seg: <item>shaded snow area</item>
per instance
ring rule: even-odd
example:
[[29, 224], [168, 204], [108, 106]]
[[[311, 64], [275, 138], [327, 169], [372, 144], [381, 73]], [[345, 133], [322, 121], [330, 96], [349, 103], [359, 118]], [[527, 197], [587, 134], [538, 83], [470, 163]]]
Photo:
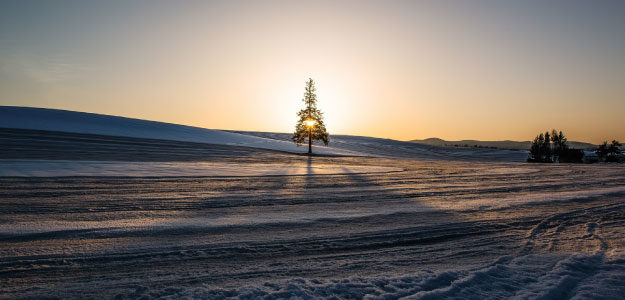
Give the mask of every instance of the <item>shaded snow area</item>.
[[[113, 116], [51, 109], [4, 106], [0, 106], [0, 128], [6, 128], [40, 130], [102, 135], [178, 141], [229, 145], [250, 147], [298, 153], [307, 153], [307, 147], [299, 147], [289, 141], [281, 141], [254, 136], [216, 130], [159, 122]], [[364, 155], [354, 151], [322, 146], [315, 146], [314, 152], [319, 154], [336, 155]]]
[[[625, 166], [617, 164], [567, 165], [433, 161], [363, 157], [339, 157], [289, 158], [279, 153], [267, 154], [253, 164], [295, 165], [306, 168], [383, 166], [403, 170], [398, 172], [288, 175], [280, 176], [202, 177], [0, 177], [0, 298], [5, 298], [236, 299], [588, 299], [623, 299], [625, 286]], [[130, 162], [121, 168], [146, 166]], [[186, 163], [171, 162], [174, 167], [186, 168]]]
[[133, 177], [198, 176], [268, 176], [291, 175], [337, 174], [360, 173], [368, 173], [400, 171], [403, 169], [390, 167], [372, 166], [338, 165], [304, 165], [282, 164], [242, 164], [207, 162], [130, 162], [96, 161], [41, 160], [0, 160], [0, 176], [37, 177], [98, 176]]

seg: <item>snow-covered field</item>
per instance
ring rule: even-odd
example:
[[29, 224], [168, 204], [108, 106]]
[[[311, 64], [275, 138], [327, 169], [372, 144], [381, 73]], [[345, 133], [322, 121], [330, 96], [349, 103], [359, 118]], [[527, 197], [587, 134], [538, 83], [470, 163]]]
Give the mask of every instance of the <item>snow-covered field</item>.
[[[164, 140], [39, 131], [15, 126], [11, 129], [0, 129], [0, 274], [0, 298], [127, 298], [278, 299], [282, 298], [393, 299], [622, 299], [625, 291], [625, 166], [621, 164], [570, 165], [562, 164], [545, 165], [510, 162], [505, 152], [476, 151], [461, 155], [453, 149], [432, 148], [396, 141], [358, 137], [339, 137], [345, 151], [362, 150], [371, 156], [304, 156], [228, 142], [203, 144], [192, 141]], [[272, 142], [281, 137], [265, 133], [254, 133]]]
[[302, 165], [273, 163], [269, 164], [252, 164], [205, 162], [135, 162], [56, 160], [0, 160], [0, 177], [69, 177], [78, 176], [139, 177], [210, 176], [214, 177], [231, 176], [273, 176], [296, 175], [333, 174], [364, 173], [371, 173], [401, 171], [400, 168], [377, 166], [338, 165]]
[[[368, 158], [365, 163], [403, 168], [403, 172], [327, 175], [231, 177], [171, 177], [127, 178], [105, 177], [43, 178], [7, 177], [0, 179], [0, 273], [2, 298], [45, 296], [57, 297], [191, 297], [196, 298], [265, 297], [413, 298], [418, 299], [455, 298], [620, 298], [625, 290], [625, 237], [625, 173], [621, 165], [531, 166], [497, 163], [428, 162], [394, 159]], [[338, 158], [317, 158], [311, 163], [325, 165]], [[361, 159], [343, 159], [340, 164], [363, 163]]]

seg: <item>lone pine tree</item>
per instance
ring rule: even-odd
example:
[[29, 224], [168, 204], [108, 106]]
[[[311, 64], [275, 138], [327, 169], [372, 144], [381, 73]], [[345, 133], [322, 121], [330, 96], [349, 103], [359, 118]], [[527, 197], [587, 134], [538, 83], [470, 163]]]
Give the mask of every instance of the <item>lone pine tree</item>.
[[320, 140], [327, 146], [329, 142], [329, 135], [323, 121], [323, 114], [317, 107], [316, 101], [317, 101], [316, 91], [313, 80], [309, 78], [306, 84], [304, 96], [302, 100], [306, 107], [297, 113], [299, 119], [296, 125], [292, 139], [298, 146], [304, 144], [305, 140], [308, 139], [309, 149], [308, 153], [312, 154], [312, 142], [316, 140]]

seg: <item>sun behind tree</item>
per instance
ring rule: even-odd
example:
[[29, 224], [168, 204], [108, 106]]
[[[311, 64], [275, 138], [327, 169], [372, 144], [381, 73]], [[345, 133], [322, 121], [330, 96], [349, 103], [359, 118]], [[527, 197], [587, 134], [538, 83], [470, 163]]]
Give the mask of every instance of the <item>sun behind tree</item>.
[[298, 146], [304, 144], [305, 140], [308, 139], [309, 149], [308, 153], [312, 155], [312, 142], [316, 140], [320, 140], [327, 146], [329, 142], [329, 135], [324, 125], [322, 112], [316, 106], [317, 97], [315, 93], [316, 90], [314, 85], [314, 81], [310, 78], [306, 83], [304, 98], [302, 100], [306, 107], [298, 112], [297, 114], [299, 118], [292, 139]]

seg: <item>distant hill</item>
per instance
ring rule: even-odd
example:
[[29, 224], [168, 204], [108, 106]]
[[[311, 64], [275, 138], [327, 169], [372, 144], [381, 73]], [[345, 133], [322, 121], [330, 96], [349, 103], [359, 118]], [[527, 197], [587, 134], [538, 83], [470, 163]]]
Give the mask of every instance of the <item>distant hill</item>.
[[[497, 149], [520, 150], [530, 150], [531, 141], [512, 141], [508, 140], [500, 141], [488, 141], [470, 140], [448, 141], [438, 138], [427, 138], [429, 139], [417, 140], [412, 140], [413, 143], [444, 147], [471, 147], [492, 148]], [[569, 141], [568, 143], [571, 148], [590, 150], [597, 146], [589, 143], [573, 141]]]

